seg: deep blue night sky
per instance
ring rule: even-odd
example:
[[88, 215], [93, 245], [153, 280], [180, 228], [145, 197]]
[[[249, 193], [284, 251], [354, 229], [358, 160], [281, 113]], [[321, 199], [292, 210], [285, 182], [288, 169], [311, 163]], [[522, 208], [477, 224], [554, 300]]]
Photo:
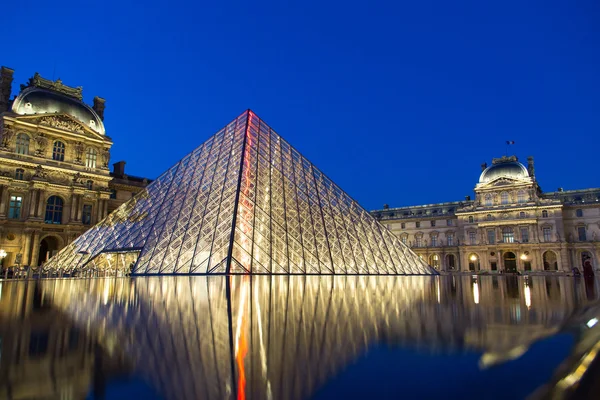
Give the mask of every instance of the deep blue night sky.
[[96, 94], [107, 99], [106, 130], [115, 142], [112, 161], [127, 160], [127, 173], [154, 178], [243, 111], [249, 107], [367, 209], [379, 208], [385, 203], [397, 206], [459, 200], [471, 192], [479, 176], [481, 163], [504, 154], [506, 139], [517, 143], [509, 150], [525, 162], [528, 155], [535, 155], [538, 180], [545, 191], [597, 187], [600, 120], [600, 5], [599, 1], [507, 1], [491, 3], [479, 0], [458, 2], [442, 1], [303, 1], [296, 4], [250, 2], [215, 2], [145, 1], [136, 5], [128, 1], [33, 1], [2, 4], [0, 64], [15, 69], [14, 93], [36, 71], [48, 78], [61, 78], [66, 85], [82, 86], [88, 104]]

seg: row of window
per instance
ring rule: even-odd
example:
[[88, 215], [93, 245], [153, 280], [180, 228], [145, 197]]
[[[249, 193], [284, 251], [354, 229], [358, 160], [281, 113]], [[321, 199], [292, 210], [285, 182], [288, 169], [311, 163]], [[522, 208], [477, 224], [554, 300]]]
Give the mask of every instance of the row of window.
[[[64, 205], [63, 199], [57, 196], [52, 196], [47, 199], [44, 222], [48, 224], [61, 224]], [[22, 196], [14, 195], [10, 197], [8, 218], [13, 219], [20, 219], [21, 215], [23, 200]], [[82, 223], [86, 225], [90, 225], [92, 220], [92, 205], [84, 204], [82, 212]]]
[[[447, 246], [454, 246], [454, 233], [445, 233], [446, 238]], [[415, 241], [414, 246], [417, 247], [423, 247], [423, 237], [420, 235], [415, 237]], [[438, 246], [438, 239], [437, 235], [435, 236], [430, 236], [430, 246], [434, 247]], [[408, 244], [408, 235], [404, 235], [400, 237], [403, 244]]]
[[[17, 136], [16, 145], [16, 154], [28, 155], [30, 151], [30, 138], [26, 133], [21, 133]], [[52, 159], [56, 161], [64, 161], [65, 157], [65, 153], [66, 147], [64, 143], [60, 141], [55, 141], [53, 144], [52, 155]], [[85, 163], [86, 161], [86, 167], [92, 168], [96, 168], [97, 162], [97, 150], [91, 147], [87, 149], [86, 154]]]
[[[517, 193], [517, 202], [520, 203], [525, 203], [527, 200], [527, 196], [525, 191], [522, 190]], [[509, 193], [507, 192], [502, 192], [500, 195], [500, 204], [504, 205], [509, 204]], [[484, 197], [484, 202], [485, 206], [493, 206], [493, 198], [492, 194], [486, 194]]]
[[[453, 220], [449, 219], [447, 220], [446, 221], [446, 225], [449, 226], [453, 226]], [[435, 220], [431, 220], [430, 222], [430, 226], [432, 227], [436, 227], [436, 222]], [[421, 227], [421, 223], [422, 222], [418, 221], [415, 224], [416, 229]], [[401, 225], [401, 229], [406, 229], [406, 223], [402, 222]]]

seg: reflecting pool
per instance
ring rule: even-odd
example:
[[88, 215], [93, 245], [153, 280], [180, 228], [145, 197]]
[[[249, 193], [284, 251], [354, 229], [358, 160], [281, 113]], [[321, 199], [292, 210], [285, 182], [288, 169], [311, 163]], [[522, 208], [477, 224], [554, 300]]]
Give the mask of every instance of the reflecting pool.
[[599, 287], [596, 279], [537, 276], [438, 276], [434, 277], [316, 276], [214, 276], [168, 277], [0, 281], [0, 399], [60, 398], [65, 399], [225, 399], [428, 398], [597, 398], [598, 362], [594, 355], [600, 350], [600, 328]]

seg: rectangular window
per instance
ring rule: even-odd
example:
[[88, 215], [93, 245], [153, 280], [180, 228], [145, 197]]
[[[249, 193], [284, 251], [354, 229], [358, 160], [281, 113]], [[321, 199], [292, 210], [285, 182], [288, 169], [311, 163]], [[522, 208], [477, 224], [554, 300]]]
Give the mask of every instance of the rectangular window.
[[545, 227], [544, 226], [543, 231], [544, 242], [550, 242], [551, 240], [551, 228], [547, 227]]
[[529, 235], [528, 228], [524, 227], [523, 226], [520, 230], [521, 240], [522, 243], [528, 243], [529, 241]]
[[436, 226], [436, 222], [437, 221], [433, 220], [431, 222], [431, 227], [435, 227]]
[[453, 234], [446, 234], [447, 241], [447, 245], [449, 246], [453, 246], [454, 244], [454, 238]]
[[401, 229], [405, 229], [406, 228], [405, 223], [401, 223]]
[[579, 241], [585, 241], [587, 240], [586, 233], [586, 228], [582, 226], [577, 228]]
[[116, 199], [117, 197], [117, 191], [115, 189], [111, 189], [110, 195], [110, 199]]
[[432, 247], [436, 247], [437, 245], [437, 236], [432, 236], [431, 239], [431, 245]]
[[8, 217], [11, 219], [19, 219], [21, 215], [22, 197], [20, 196], [11, 196], [10, 199], [9, 209], [9, 213]]
[[470, 233], [469, 231], [469, 241], [471, 245], [475, 245], [476, 243], [476, 232], [471, 231]]
[[83, 206], [82, 217], [82, 223], [85, 225], [89, 225], [91, 224], [92, 214], [92, 205], [86, 204]]
[[417, 221], [416, 224], [416, 228], [420, 228], [420, 222]]
[[422, 238], [420, 236], [415, 238], [415, 246], [418, 247], [422, 247]]
[[407, 237], [405, 236], [404, 235], [401, 239], [402, 243], [406, 245], [407, 243]]
[[453, 224], [451, 219], [448, 219], [447, 222], [447, 226], [452, 226]]
[[514, 233], [512, 228], [503, 228], [502, 234], [503, 236], [503, 242], [506, 243], [514, 243]]
[[487, 231], [488, 243], [489, 244], [495, 244], [496, 242], [495, 234], [495, 230], [492, 229]]

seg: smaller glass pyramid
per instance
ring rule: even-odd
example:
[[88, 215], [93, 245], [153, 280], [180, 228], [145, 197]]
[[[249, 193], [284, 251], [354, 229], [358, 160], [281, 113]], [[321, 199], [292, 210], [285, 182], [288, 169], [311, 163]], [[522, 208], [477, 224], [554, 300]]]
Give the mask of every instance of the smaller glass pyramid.
[[437, 273], [404, 245], [397, 238], [252, 112], [248, 110], [214, 135], [154, 181], [142, 192], [116, 210], [61, 251], [46, 264], [46, 268], [81, 273], [103, 269], [131, 272], [135, 274], [359, 274], [433, 274]]

